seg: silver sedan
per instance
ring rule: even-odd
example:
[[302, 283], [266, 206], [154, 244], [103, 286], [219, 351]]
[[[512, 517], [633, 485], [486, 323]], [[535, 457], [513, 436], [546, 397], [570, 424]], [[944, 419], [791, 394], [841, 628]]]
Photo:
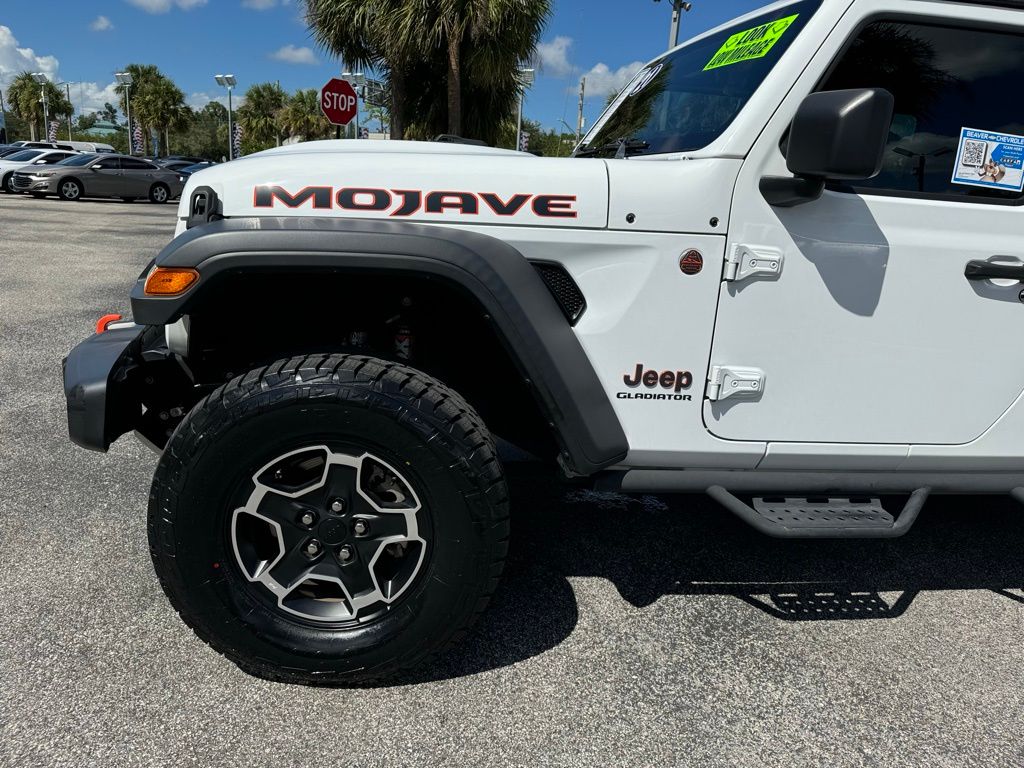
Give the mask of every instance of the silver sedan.
[[155, 203], [165, 203], [179, 196], [184, 186], [179, 174], [160, 167], [148, 161], [128, 156], [112, 154], [87, 154], [73, 156], [46, 168], [25, 168], [13, 173], [11, 185], [13, 191], [27, 193], [37, 197], [56, 195], [65, 200], [76, 200], [86, 197], [113, 197], [129, 200], [145, 198]]

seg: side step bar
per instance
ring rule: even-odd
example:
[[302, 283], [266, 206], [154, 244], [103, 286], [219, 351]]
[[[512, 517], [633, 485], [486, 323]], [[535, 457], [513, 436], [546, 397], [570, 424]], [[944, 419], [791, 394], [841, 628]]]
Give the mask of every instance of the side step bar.
[[708, 495], [761, 533], [778, 538], [877, 538], [896, 538], [905, 534], [915, 521], [930, 492], [930, 488], [919, 488], [912, 493], [898, 517], [894, 519], [882, 506], [877, 498], [859, 501], [843, 498], [827, 498], [817, 499], [770, 497], [755, 497], [750, 506], [721, 486], [715, 485], [707, 488]]

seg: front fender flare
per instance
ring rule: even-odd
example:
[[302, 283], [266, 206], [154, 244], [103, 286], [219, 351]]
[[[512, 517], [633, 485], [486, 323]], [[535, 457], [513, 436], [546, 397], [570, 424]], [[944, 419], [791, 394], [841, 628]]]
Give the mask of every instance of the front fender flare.
[[589, 359], [539, 274], [513, 246], [487, 235], [451, 228], [405, 222], [309, 217], [228, 218], [190, 229], [171, 242], [155, 259], [156, 266], [197, 268], [201, 278], [194, 288], [180, 297], [154, 297], [144, 295], [145, 273], [133, 288], [131, 298], [135, 322], [147, 325], [167, 325], [186, 313], [207, 284], [241, 270], [278, 271], [387, 272], [427, 275], [460, 286], [474, 298], [491, 321], [561, 442], [563, 464], [572, 472], [586, 476], [623, 460], [628, 448], [627, 439]]

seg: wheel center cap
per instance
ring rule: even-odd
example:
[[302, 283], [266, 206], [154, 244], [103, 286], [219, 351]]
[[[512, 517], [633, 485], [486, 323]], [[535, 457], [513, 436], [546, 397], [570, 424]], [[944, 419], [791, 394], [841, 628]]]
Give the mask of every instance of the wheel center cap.
[[334, 518], [323, 521], [318, 528], [318, 534], [320, 539], [327, 545], [336, 545], [341, 543], [348, 537], [348, 525], [342, 520]]

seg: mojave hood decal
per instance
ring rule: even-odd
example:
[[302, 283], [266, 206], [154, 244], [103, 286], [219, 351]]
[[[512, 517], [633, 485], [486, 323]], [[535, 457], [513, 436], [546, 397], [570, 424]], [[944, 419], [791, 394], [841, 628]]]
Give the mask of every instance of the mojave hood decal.
[[211, 186], [220, 198], [224, 216], [294, 216], [387, 218], [480, 225], [484, 224], [602, 228], [608, 221], [608, 174], [604, 161], [557, 158], [541, 158], [521, 153], [495, 150], [461, 153], [436, 150], [432, 145], [422, 144], [423, 151], [415, 152], [415, 142], [396, 142], [403, 145], [389, 152], [388, 142], [361, 141], [347, 144], [375, 145], [371, 151], [357, 151], [349, 146], [332, 152], [321, 146], [305, 152], [294, 146], [286, 152], [270, 151], [208, 168], [191, 176], [182, 199], [184, 217], [192, 190], [199, 186]]

